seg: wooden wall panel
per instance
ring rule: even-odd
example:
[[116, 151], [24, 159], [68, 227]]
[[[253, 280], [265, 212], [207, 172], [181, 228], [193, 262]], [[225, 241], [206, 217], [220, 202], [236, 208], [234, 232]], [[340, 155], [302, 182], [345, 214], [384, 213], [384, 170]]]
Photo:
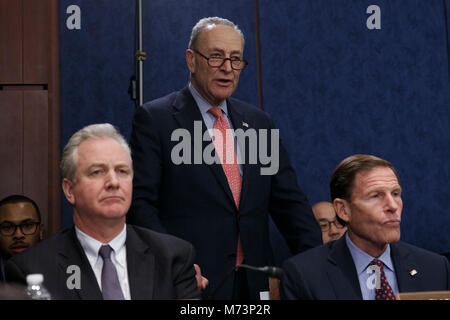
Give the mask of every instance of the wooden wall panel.
[[48, 223], [48, 144], [48, 95], [47, 90], [31, 91], [24, 91], [24, 131], [23, 180], [23, 193], [35, 200], [41, 210], [42, 220], [46, 226]]
[[22, 1], [0, 0], [0, 84], [11, 84], [22, 83]]
[[0, 198], [15, 193], [27, 195], [36, 201], [42, 212], [42, 216], [48, 236], [58, 231], [61, 225], [61, 191], [59, 173], [60, 138], [59, 47], [59, 0], [0, 0]]
[[0, 199], [11, 194], [18, 194], [22, 192], [23, 135], [23, 93], [20, 91], [0, 91], [0, 157], [1, 161], [0, 170]]
[[49, 1], [35, 0], [23, 0], [23, 76], [24, 84], [44, 84], [48, 83], [49, 62]]

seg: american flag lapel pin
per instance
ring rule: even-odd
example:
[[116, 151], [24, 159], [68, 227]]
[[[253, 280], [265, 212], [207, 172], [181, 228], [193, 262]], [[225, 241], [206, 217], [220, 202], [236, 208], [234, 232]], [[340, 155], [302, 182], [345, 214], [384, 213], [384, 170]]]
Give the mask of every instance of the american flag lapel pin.
[[249, 127], [248, 123], [244, 122], [242, 122], [242, 125], [247, 128]]
[[410, 272], [410, 275], [413, 276], [414, 276], [418, 273], [416, 269], [412, 269]]

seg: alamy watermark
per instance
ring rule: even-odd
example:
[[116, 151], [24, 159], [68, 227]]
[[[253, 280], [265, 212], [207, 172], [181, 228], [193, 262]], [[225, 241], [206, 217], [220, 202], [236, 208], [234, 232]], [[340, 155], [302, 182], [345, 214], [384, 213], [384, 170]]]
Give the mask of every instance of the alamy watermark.
[[371, 274], [366, 281], [366, 285], [369, 290], [377, 289], [377, 290], [381, 288], [381, 269], [382, 268], [377, 265], [370, 265], [369, 267], [368, 265], [366, 272], [369, 274]]
[[66, 273], [69, 275], [66, 281], [66, 285], [69, 290], [77, 289], [81, 289], [81, 271], [79, 266], [77, 265], [69, 265], [66, 270]]
[[[171, 155], [171, 160], [175, 165], [186, 164], [219, 164], [223, 163], [228, 164], [261, 164], [260, 175], [275, 175], [279, 169], [279, 129], [257, 129], [250, 128], [245, 130], [241, 129], [227, 129], [224, 138], [221, 131], [217, 129], [209, 129], [202, 133], [202, 121], [194, 121], [194, 133], [193, 138], [189, 130], [182, 128], [177, 129], [172, 132], [171, 140], [180, 142], [172, 148]], [[236, 140], [239, 151], [239, 157], [235, 160], [234, 152], [227, 152], [224, 158], [220, 149], [224, 142], [226, 150], [233, 150], [234, 146], [234, 140]], [[204, 149], [203, 142], [210, 142]]]

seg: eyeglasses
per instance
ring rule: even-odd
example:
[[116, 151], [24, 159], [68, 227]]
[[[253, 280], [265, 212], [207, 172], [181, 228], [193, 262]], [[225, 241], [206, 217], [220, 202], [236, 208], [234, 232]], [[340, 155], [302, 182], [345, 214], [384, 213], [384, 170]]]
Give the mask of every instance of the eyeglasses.
[[332, 221], [329, 221], [325, 220], [319, 221], [320, 229], [321, 227], [322, 232], [327, 232], [331, 228], [331, 224], [335, 224], [333, 225], [338, 229], [340, 229], [344, 228], [344, 225], [343, 225], [336, 219]]
[[27, 235], [31, 235], [35, 234], [40, 224], [40, 222], [27, 222], [19, 224], [9, 223], [11, 222], [7, 222], [0, 224], [0, 233], [5, 236], [9, 236], [14, 235], [18, 227], [19, 227], [22, 234]]
[[248, 63], [246, 60], [237, 58], [237, 57], [226, 58], [218, 57], [207, 57], [198, 51], [194, 49], [191, 50], [193, 51], [201, 56], [206, 59], [209, 66], [212, 67], [216, 67], [216, 68], [220, 67], [228, 60], [230, 61], [232, 69], [237, 70], [241, 70], [245, 68]]

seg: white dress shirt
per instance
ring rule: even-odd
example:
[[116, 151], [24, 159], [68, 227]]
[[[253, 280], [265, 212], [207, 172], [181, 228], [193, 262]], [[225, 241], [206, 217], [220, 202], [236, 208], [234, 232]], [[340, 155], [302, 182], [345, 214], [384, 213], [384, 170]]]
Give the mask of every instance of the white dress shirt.
[[125, 241], [126, 243], [126, 224], [124, 228], [118, 236], [108, 243], [103, 243], [89, 236], [76, 227], [75, 228], [77, 237], [88, 259], [96, 277], [100, 290], [102, 289], [101, 278], [103, 264], [103, 260], [99, 255], [99, 250], [102, 245], [109, 245], [113, 250], [111, 253], [111, 260], [116, 268], [120, 284], [125, 300], [131, 300], [127, 268], [126, 249]]

